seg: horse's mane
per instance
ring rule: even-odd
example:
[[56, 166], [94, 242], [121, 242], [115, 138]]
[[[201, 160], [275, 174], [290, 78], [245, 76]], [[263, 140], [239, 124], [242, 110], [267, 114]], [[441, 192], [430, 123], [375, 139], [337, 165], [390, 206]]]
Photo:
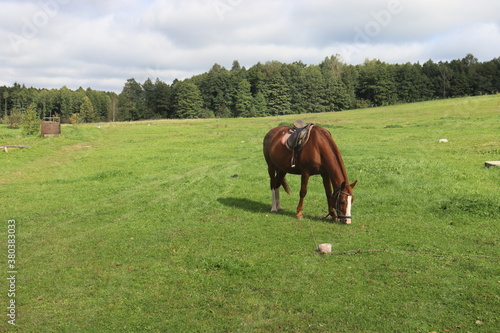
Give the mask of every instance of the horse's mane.
[[332, 151], [333, 157], [337, 163], [340, 169], [346, 183], [348, 183], [348, 179], [346, 170], [340, 151], [338, 147], [334, 141], [332, 136], [330, 132], [326, 129], [322, 127], [316, 126], [316, 129], [321, 133], [323, 137], [328, 143]]

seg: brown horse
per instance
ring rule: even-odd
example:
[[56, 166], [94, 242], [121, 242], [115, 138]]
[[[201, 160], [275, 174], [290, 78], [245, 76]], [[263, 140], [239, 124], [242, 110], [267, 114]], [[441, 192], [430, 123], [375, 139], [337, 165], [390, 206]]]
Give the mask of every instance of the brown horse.
[[287, 173], [301, 175], [301, 184], [300, 197], [296, 217], [302, 219], [303, 202], [307, 192], [307, 185], [310, 176], [319, 174], [322, 176], [328, 204], [328, 216], [332, 216], [336, 220], [347, 224], [351, 224], [351, 205], [354, 200], [352, 190], [358, 181], [349, 184], [342, 156], [329, 131], [319, 126], [313, 126], [310, 130], [309, 140], [305, 144], [295, 160], [294, 166], [292, 166], [293, 153], [284, 145], [284, 140], [291, 126], [280, 126], [270, 130], [266, 135], [263, 142], [264, 148], [264, 154], [268, 167], [272, 197], [271, 213], [283, 209], [280, 204], [279, 186], [282, 186], [289, 195], [290, 191], [285, 179]]

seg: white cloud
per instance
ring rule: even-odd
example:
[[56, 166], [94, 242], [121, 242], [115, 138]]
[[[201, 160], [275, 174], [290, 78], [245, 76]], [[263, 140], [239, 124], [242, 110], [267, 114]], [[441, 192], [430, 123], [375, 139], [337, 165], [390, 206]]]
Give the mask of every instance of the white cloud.
[[466, 27], [462, 27], [441, 36], [436, 37], [430, 48], [434, 50], [432, 53], [445, 60], [450, 60], [455, 58], [455, 54], [466, 51], [468, 53], [472, 53], [482, 61], [491, 59], [496, 57], [500, 57], [498, 46], [500, 43], [500, 32], [499, 25], [491, 23], [485, 23], [483, 24], [476, 24]]
[[336, 1], [324, 0], [270, 0], [169, 0], [94, 0], [85, 2], [70, 0], [31, 0], [26, 1], [3, 1], [0, 17], [0, 85], [10, 85], [14, 82], [20, 82], [30, 86], [56, 88], [66, 85], [73, 90], [80, 86], [119, 92], [127, 79], [133, 77], [142, 82], [148, 77], [161, 79], [169, 83], [176, 78], [182, 79], [207, 71], [216, 62], [228, 68], [235, 59], [248, 68], [260, 61], [278, 60], [284, 62], [302, 61], [308, 64], [316, 64], [328, 56], [339, 53], [350, 63], [361, 63], [367, 58], [376, 58], [389, 62], [424, 62], [431, 58], [436, 61], [458, 59], [470, 52], [484, 62], [500, 55], [500, 1], [480, 0], [472, 3], [462, 0], [431, 1], [389, 0]]

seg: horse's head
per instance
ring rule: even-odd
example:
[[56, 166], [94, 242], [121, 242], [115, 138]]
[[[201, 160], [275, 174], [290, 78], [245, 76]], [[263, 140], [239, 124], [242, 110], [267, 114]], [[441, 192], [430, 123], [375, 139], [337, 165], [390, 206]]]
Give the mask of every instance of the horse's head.
[[333, 202], [334, 212], [335, 214], [334, 219], [343, 223], [347, 224], [351, 224], [351, 218], [352, 220], [351, 211], [352, 204], [354, 200], [353, 193], [352, 189], [353, 189], [357, 182], [356, 180], [354, 183], [350, 184], [343, 182], [340, 187], [336, 188], [332, 196]]

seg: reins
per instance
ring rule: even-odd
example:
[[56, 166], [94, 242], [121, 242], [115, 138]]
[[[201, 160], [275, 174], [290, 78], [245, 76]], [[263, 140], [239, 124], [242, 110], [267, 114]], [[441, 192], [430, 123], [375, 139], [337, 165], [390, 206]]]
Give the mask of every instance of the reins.
[[483, 255], [461, 254], [445, 254], [425, 253], [421, 253], [413, 251], [408, 251], [400, 250], [402, 251], [382, 249], [378, 250], [365, 250], [359, 249], [351, 252], [327, 253], [330, 255], [338, 256], [345, 255], [355, 255], [367, 253], [371, 253], [382, 252], [396, 254], [416, 255], [436, 257], [457, 257], [480, 258], [484, 258], [489, 259], [500, 260], [500, 257], [496, 256]]

